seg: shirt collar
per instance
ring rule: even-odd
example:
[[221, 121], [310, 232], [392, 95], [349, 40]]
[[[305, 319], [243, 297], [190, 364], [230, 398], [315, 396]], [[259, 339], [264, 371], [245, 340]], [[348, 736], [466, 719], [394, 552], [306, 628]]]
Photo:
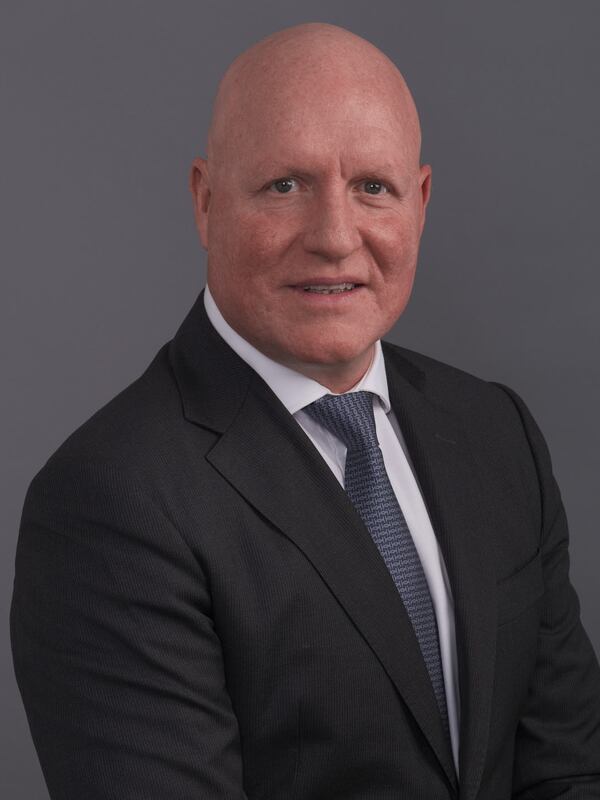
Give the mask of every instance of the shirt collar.
[[[290, 413], [294, 414], [326, 394], [333, 394], [330, 390], [316, 381], [269, 358], [237, 333], [224, 319], [207, 285], [204, 292], [204, 303], [207, 315], [214, 328], [230, 347], [261, 377]], [[358, 383], [348, 391], [370, 391], [378, 397], [386, 414], [390, 411], [389, 395], [381, 342], [377, 339], [374, 355], [368, 370]]]

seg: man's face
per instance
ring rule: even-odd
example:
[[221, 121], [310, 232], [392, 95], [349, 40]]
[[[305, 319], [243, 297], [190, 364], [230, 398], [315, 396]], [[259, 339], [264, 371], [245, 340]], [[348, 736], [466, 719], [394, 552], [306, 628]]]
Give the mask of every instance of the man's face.
[[216, 163], [196, 161], [197, 219], [203, 243], [208, 250], [208, 284], [225, 319], [240, 334], [268, 356], [301, 372], [341, 371], [359, 378], [369, 365], [373, 343], [389, 329], [404, 309], [412, 288], [430, 181], [429, 167], [419, 168], [417, 148], [409, 137], [398, 107], [373, 93], [347, 91], [337, 97], [317, 94], [282, 105], [274, 102], [269, 113], [251, 114], [239, 132], [231, 134]]

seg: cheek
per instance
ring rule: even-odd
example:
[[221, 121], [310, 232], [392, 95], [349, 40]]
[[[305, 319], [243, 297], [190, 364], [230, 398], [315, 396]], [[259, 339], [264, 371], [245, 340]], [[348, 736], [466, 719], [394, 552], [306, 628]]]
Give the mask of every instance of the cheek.
[[218, 221], [214, 237], [209, 240], [209, 254], [212, 249], [217, 259], [226, 259], [228, 271], [245, 275], [254, 282], [265, 280], [276, 270], [282, 256], [295, 237], [295, 227], [291, 221], [262, 214], [237, 211], [227, 215], [215, 215]]
[[404, 310], [409, 299], [414, 281], [418, 253], [419, 237], [418, 230], [413, 220], [400, 219], [396, 216], [383, 221], [376, 229], [372, 228], [369, 246], [373, 261], [373, 275], [375, 291], [375, 301], [382, 326], [388, 329]]
[[388, 221], [384, 220], [376, 228], [372, 229], [368, 242], [378, 268], [381, 278], [392, 283], [401, 281], [414, 272], [418, 250], [419, 239], [418, 232], [413, 225], [397, 218], [393, 218]]

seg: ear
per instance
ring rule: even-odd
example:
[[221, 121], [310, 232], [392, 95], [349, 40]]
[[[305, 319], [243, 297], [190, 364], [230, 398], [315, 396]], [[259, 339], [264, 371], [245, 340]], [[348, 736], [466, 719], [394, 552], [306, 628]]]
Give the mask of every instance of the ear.
[[426, 210], [431, 194], [431, 184], [432, 170], [430, 165], [424, 165], [420, 167], [419, 179], [419, 183], [421, 199], [421, 214], [420, 233], [422, 233], [424, 227], [426, 216]]
[[193, 160], [190, 176], [190, 188], [192, 195], [195, 220], [202, 245], [206, 250], [208, 247], [208, 227], [209, 209], [211, 197], [209, 178], [208, 161], [199, 157]]

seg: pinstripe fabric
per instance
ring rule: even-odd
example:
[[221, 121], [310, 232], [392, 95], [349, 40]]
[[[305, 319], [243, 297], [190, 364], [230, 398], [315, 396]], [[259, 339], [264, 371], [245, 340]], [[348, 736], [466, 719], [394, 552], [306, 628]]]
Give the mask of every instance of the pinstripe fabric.
[[361, 391], [337, 395], [326, 395], [304, 409], [346, 445], [345, 490], [364, 522], [381, 554], [399, 592], [415, 632], [433, 687], [446, 732], [449, 736], [446, 701], [436, 619], [425, 575], [409, 529], [388, 477], [376, 433], [371, 392]]

